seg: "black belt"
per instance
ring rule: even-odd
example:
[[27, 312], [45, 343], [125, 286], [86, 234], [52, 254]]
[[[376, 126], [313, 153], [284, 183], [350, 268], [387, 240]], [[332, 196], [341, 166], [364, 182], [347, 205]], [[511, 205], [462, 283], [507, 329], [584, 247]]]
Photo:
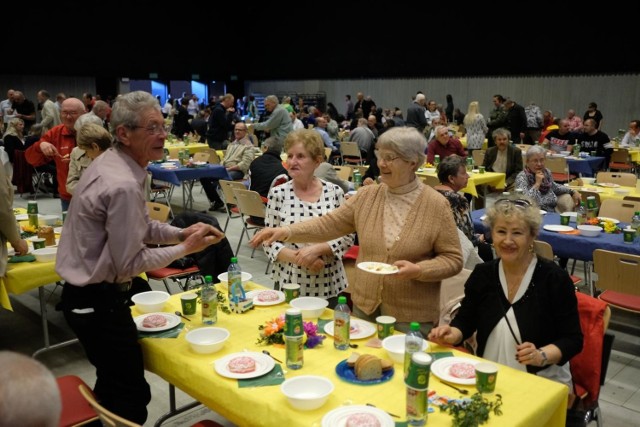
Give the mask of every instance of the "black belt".
[[93, 291], [110, 292], [124, 293], [130, 291], [132, 286], [132, 281], [131, 280], [121, 283], [117, 283], [103, 282], [85, 285], [84, 287], [77, 287], [79, 288]]

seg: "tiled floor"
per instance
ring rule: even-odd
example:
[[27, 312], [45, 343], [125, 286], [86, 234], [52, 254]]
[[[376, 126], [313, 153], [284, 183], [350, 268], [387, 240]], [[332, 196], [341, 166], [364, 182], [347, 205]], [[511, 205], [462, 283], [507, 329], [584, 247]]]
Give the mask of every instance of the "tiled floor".
[[[606, 382], [601, 392], [600, 403], [604, 416], [604, 426], [609, 427], [620, 427], [640, 424], [637, 420], [640, 416], [640, 317], [614, 312], [610, 329], [615, 335], [614, 347], [608, 369]], [[0, 310], [0, 349], [10, 349], [30, 355], [43, 345], [38, 294], [37, 290], [28, 293], [11, 297], [15, 312]], [[95, 379], [95, 370], [87, 361], [78, 343], [39, 354], [38, 358], [53, 370], [56, 375], [77, 374], [91, 385]], [[146, 376], [152, 388], [152, 401], [148, 407], [150, 416], [144, 427], [152, 426], [158, 418], [168, 411], [168, 384], [157, 376], [147, 372]], [[49, 284], [46, 288], [48, 293], [49, 327], [52, 344], [74, 338], [60, 313], [53, 308], [58, 299], [60, 290]], [[256, 250], [254, 258], [250, 258], [251, 250], [247, 245], [242, 245], [238, 258], [243, 269], [253, 274], [253, 281], [272, 287], [272, 281], [265, 271], [267, 258], [262, 251]], [[164, 426], [188, 426], [200, 419], [214, 419], [228, 426], [233, 425], [201, 406], [166, 422]], [[40, 212], [60, 214], [60, 200], [46, 196], [38, 197]], [[242, 228], [239, 219], [232, 219], [226, 233], [234, 251]], [[209, 206], [204, 195], [197, 186], [194, 190], [195, 201], [193, 209], [204, 210]], [[189, 396], [178, 391], [177, 396], [178, 405], [190, 402]], [[25, 207], [28, 200], [17, 195], [14, 201], [14, 207]], [[162, 282], [150, 281], [153, 289], [164, 290]], [[227, 214], [215, 212], [214, 214], [223, 225]], [[577, 271], [577, 275], [582, 275], [582, 271]], [[578, 270], [582, 263], [577, 263]]]

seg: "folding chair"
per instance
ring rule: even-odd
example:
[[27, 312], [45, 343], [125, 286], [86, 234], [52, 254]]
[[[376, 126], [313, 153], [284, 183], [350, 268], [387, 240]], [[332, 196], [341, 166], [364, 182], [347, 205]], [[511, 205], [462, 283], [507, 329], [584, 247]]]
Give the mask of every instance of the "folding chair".
[[545, 166], [551, 171], [554, 181], [559, 182], [568, 182], [571, 180], [576, 178], [576, 175], [569, 172], [568, 164], [566, 159], [562, 157], [547, 157], [545, 161]]
[[594, 275], [596, 294], [601, 300], [616, 308], [640, 314], [640, 289], [638, 286], [638, 277], [640, 277], [640, 256], [599, 249], [593, 251]]
[[616, 219], [620, 221], [630, 223], [635, 211], [640, 210], [640, 202], [615, 199], [605, 199], [600, 207], [598, 215], [602, 217], [607, 217]]
[[146, 202], [148, 213], [150, 218], [156, 220], [160, 222], [167, 222], [171, 212], [171, 210], [167, 205], [156, 202]]
[[338, 177], [339, 178], [346, 181], [350, 180], [350, 178], [352, 174], [352, 170], [350, 167], [346, 166], [333, 166], [334, 170], [335, 170]]
[[[242, 218], [243, 227], [235, 254], [237, 256], [245, 234], [250, 238], [250, 231], [253, 230], [254, 232], [265, 227], [264, 222], [260, 224], [250, 217], [255, 217], [265, 219], [266, 217], [266, 207], [262, 200], [260, 194], [253, 190], [239, 189], [234, 190], [238, 209]], [[255, 248], [252, 248], [251, 258], [253, 258], [255, 252]]]
[[622, 172], [607, 172], [603, 171], [597, 173], [596, 177], [596, 181], [598, 184], [607, 183], [617, 184], [623, 186], [631, 187], [635, 187], [637, 181], [637, 177], [634, 173]]
[[340, 152], [342, 163], [343, 165], [348, 164], [364, 165], [362, 154], [356, 142], [345, 141], [340, 144]]
[[98, 415], [95, 410], [91, 407], [79, 390], [79, 386], [85, 386], [88, 393], [91, 393], [87, 384], [79, 377], [75, 375], [64, 375], [66, 376], [57, 377], [56, 380], [60, 393], [62, 404], [62, 410], [59, 423], [59, 427], [79, 426], [98, 420]]
[[635, 166], [631, 158], [628, 150], [623, 148], [617, 148], [612, 151], [610, 159], [608, 166], [609, 170], [626, 171], [632, 172], [633, 170], [635, 176]]
[[223, 228], [223, 232], [226, 232], [227, 227], [230, 220], [234, 218], [240, 218], [241, 216], [237, 206], [236, 196], [234, 190], [238, 189], [241, 190], [246, 190], [245, 186], [242, 182], [236, 181], [223, 180], [219, 180], [219, 184], [221, 189], [224, 200], [227, 217], [225, 224]]
[[200, 152], [194, 153], [193, 158], [194, 162], [208, 162], [210, 157], [211, 156], [209, 152], [203, 151], [204, 152]]
[[473, 150], [472, 154], [473, 162], [474, 160], [474, 165], [479, 166], [484, 164], [484, 159], [486, 151], [484, 150]]

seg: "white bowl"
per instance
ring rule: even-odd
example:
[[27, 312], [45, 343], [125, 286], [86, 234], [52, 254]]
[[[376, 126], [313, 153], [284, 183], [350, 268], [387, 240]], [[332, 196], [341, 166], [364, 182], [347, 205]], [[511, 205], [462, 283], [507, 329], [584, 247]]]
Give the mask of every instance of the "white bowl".
[[56, 224], [60, 218], [58, 215], [39, 215], [38, 217], [39, 225], [47, 225], [52, 226]]
[[562, 151], [559, 153], [565, 156], [568, 156], [572, 153], [569, 151]]
[[616, 194], [623, 195], [628, 195], [630, 192], [630, 190], [628, 189], [619, 188], [615, 188], [614, 191]]
[[31, 254], [35, 256], [36, 260], [39, 262], [48, 262], [55, 261], [57, 252], [57, 248], [53, 247], [45, 247], [47, 248], [38, 249], [31, 251]]
[[[405, 349], [405, 334], [401, 335], [393, 335], [386, 338], [382, 340], [382, 345], [391, 359], [396, 363], [402, 364], [404, 363]], [[421, 351], [427, 351], [428, 347], [428, 343], [424, 338]]]
[[596, 178], [594, 177], [583, 177], [581, 178], [584, 185], [585, 186], [589, 185], [593, 185], [595, 182]]
[[161, 291], [149, 291], [147, 292], [143, 292], [133, 295], [132, 300], [136, 306], [141, 312], [146, 313], [159, 312], [163, 311], [164, 307], [170, 296], [167, 292]]
[[426, 168], [424, 169], [425, 173], [436, 173], [436, 168]]
[[300, 297], [294, 299], [290, 301], [290, 305], [301, 310], [302, 315], [303, 319], [311, 319], [320, 317], [320, 316], [328, 305], [328, 301], [322, 298], [316, 297]]
[[593, 225], [588, 225], [585, 224], [577, 226], [578, 230], [580, 230], [580, 234], [587, 237], [593, 237], [597, 236], [601, 233], [603, 229], [601, 227]]
[[322, 376], [306, 375], [302, 375], [285, 380], [280, 387], [281, 391], [287, 398], [290, 405], [295, 409], [305, 411], [314, 410], [325, 404], [334, 389], [333, 383], [328, 379]]
[[[252, 276], [252, 274], [244, 271], [242, 273], [242, 283], [246, 283], [247, 281], [251, 280]], [[227, 282], [228, 280], [228, 274], [229, 273], [226, 272], [222, 273], [217, 276], [220, 281], [223, 282]]]
[[214, 353], [221, 350], [230, 335], [229, 331], [226, 329], [218, 327], [202, 327], [189, 331], [186, 335], [186, 339], [195, 353], [206, 354]]

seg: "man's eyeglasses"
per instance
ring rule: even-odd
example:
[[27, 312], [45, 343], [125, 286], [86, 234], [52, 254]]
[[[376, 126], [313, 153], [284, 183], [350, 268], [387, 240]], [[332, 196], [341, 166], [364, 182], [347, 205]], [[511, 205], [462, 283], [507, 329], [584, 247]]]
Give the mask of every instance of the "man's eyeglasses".
[[66, 111], [62, 110], [64, 111], [60, 111], [60, 115], [63, 116], [68, 116], [75, 117], [80, 115], [80, 113], [76, 111]]
[[503, 198], [496, 200], [495, 204], [504, 204], [506, 203], [515, 205], [515, 206], [520, 208], [525, 209], [532, 206], [530, 202], [528, 200], [524, 199], [512, 199]]
[[144, 129], [148, 133], [154, 135], [159, 135], [166, 134], [167, 132], [164, 127], [165, 126], [157, 124], [153, 124], [149, 126], [132, 126], [129, 128], [134, 129]]
[[375, 157], [379, 160], [383, 161], [387, 164], [391, 163], [395, 160], [401, 157], [398, 156], [393, 156], [390, 154], [383, 154], [385, 155], [380, 154], [378, 150], [374, 150]]
[[248, 130], [246, 129], [234, 129], [235, 132], [245, 132]]

